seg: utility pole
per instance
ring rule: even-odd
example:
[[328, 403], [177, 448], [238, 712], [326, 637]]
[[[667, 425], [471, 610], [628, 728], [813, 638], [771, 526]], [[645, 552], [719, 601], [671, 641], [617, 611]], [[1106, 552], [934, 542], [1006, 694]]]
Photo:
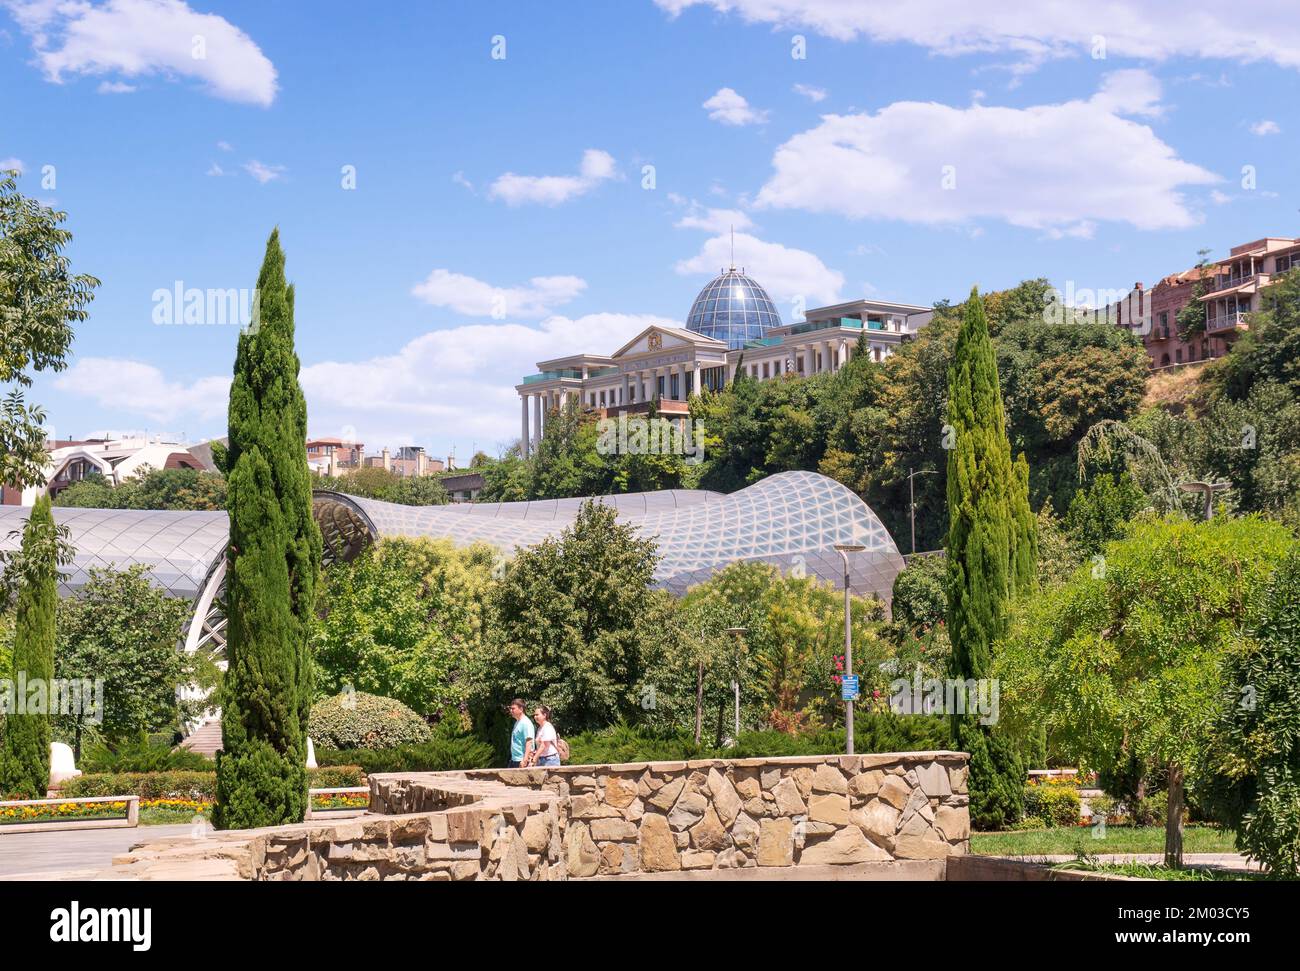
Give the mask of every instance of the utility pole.
[[[860, 544], [837, 544], [833, 547], [841, 556], [844, 566], [844, 619], [845, 679], [853, 679], [851, 609], [849, 553], [865, 551], [866, 547]], [[854, 755], [854, 700], [845, 692], [846, 708], [846, 754]]]

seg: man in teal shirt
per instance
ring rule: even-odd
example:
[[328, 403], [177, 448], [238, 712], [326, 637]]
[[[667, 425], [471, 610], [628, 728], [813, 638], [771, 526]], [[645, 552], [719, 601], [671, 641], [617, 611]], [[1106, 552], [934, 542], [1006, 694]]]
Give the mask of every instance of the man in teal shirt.
[[526, 715], [526, 707], [523, 699], [515, 698], [508, 708], [514, 720], [511, 736], [510, 757], [507, 767], [519, 767], [524, 759], [529, 744], [534, 738], [534, 727], [531, 721]]

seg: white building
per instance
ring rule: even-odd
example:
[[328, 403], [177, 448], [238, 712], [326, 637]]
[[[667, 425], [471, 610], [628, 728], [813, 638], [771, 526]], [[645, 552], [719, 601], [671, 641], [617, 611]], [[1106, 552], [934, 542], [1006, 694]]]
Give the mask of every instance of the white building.
[[584, 408], [607, 413], [645, 413], [653, 400], [659, 414], [669, 418], [688, 414], [688, 397], [702, 389], [716, 390], [735, 380], [738, 369], [758, 380], [770, 380], [787, 374], [803, 376], [836, 371], [848, 361], [864, 334], [873, 360], [883, 360], [931, 319], [934, 311], [923, 306], [861, 300], [806, 311], [804, 322], [785, 326], [764, 288], [733, 266], [706, 285], [691, 307], [686, 328], [652, 326], [610, 355], [583, 353], [537, 363], [540, 372], [526, 377], [515, 387], [521, 398], [521, 452], [527, 456], [541, 438], [547, 413], [576, 398]]
[[48, 449], [49, 461], [45, 467], [43, 484], [25, 487], [22, 491], [6, 486], [3, 495], [5, 505], [33, 505], [38, 497], [48, 492], [52, 496], [88, 476], [99, 475], [110, 485], [119, 485], [127, 479], [137, 476], [146, 468], [160, 469], [183, 468], [213, 471], [210, 460], [199, 454], [200, 448], [155, 438], [136, 437], [117, 439], [99, 439], [53, 442]]

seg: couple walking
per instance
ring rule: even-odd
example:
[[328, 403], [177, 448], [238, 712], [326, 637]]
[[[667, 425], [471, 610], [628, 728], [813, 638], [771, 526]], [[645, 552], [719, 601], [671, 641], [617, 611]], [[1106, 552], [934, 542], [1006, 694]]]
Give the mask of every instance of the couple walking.
[[516, 698], [510, 703], [509, 710], [514, 721], [511, 734], [510, 759], [507, 767], [558, 767], [567, 747], [558, 736], [550, 717], [552, 709], [540, 704], [533, 713], [537, 728], [526, 716], [526, 706], [522, 699]]

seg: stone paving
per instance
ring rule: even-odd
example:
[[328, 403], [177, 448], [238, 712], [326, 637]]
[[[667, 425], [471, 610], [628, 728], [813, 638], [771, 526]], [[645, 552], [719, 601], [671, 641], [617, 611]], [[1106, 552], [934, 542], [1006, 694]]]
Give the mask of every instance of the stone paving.
[[0, 833], [0, 880], [13, 879], [15, 875], [45, 873], [54, 871], [101, 870], [110, 866], [113, 858], [138, 844], [166, 837], [188, 835], [192, 829], [188, 823], [182, 825], [93, 830], [54, 831], [46, 833]]

